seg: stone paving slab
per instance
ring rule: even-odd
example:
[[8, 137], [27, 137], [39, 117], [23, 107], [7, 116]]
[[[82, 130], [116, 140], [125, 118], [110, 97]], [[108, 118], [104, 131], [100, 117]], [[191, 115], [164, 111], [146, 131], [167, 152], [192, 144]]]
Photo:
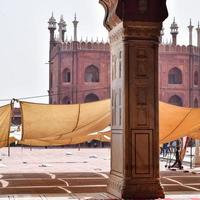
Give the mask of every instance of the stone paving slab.
[[[99, 193], [106, 192], [107, 182], [108, 178], [107, 178], [102, 175], [100, 178], [98, 173], [91, 172], [87, 178], [78, 177], [81, 173], [74, 174], [76, 173], [72, 173], [73, 178], [71, 178], [70, 173], [62, 173], [62, 178], [56, 178], [56, 176], [53, 178], [46, 178], [42, 179], [38, 178], [38, 174], [35, 174], [37, 178], [33, 178], [33, 173], [30, 179], [27, 175], [25, 179], [21, 178], [6, 179], [0, 178], [0, 183], [2, 180], [2, 185], [0, 189], [0, 194], [42, 194], [57, 193], [59, 194], [64, 192], [66, 193], [70, 193], [74, 194], [79, 193]], [[163, 186], [165, 191], [167, 194], [173, 192], [178, 192], [182, 191], [182, 194], [189, 192], [193, 193], [199, 191], [200, 195], [200, 191], [199, 189], [200, 183], [198, 183], [199, 177], [195, 177], [194, 175], [190, 173], [191, 177], [189, 175], [185, 177], [183, 172], [181, 177], [181, 172], [178, 172], [179, 176], [170, 176], [170, 171], [168, 171], [168, 175], [165, 171], [165, 176], [161, 178], [161, 182]], [[67, 177], [64, 177], [64, 174], [66, 174]]]
[[172, 176], [173, 180], [178, 181], [180, 182], [181, 180], [181, 183], [185, 184], [194, 183], [200, 183], [200, 177], [199, 176], [197, 177], [192, 175], [190, 176], [183, 176], [177, 177], [173, 177]]
[[[118, 199], [113, 196], [107, 193], [86, 193], [88, 194], [83, 193], [78, 193], [80, 194], [56, 194], [44, 195], [46, 194], [38, 195], [20, 195], [8, 196], [2, 195], [0, 196], [0, 200], [76, 200], [97, 199], [107, 200], [108, 199], [112, 200], [116, 199]], [[179, 194], [173, 195], [166, 195], [166, 198], [162, 200], [200, 200], [200, 196], [199, 194], [191, 195], [183, 195]]]
[[92, 178], [94, 179], [89, 178], [81, 179], [83, 178], [74, 179], [70, 179], [64, 178], [66, 179], [61, 179], [65, 181], [66, 181], [69, 186], [80, 185], [107, 185], [107, 180], [103, 178]]
[[44, 187], [38, 186], [40, 187], [17, 187], [19, 188], [14, 187], [4, 188], [0, 188], [0, 193], [1, 195], [5, 194], [6, 195], [23, 194], [30, 194], [28, 195], [37, 194], [53, 194], [57, 193], [58, 194], [69, 193], [63, 189], [59, 187]]
[[19, 180], [15, 179], [13, 180], [9, 179], [5, 180], [8, 182], [8, 186], [6, 187], [14, 187], [21, 186], [19, 187], [34, 186], [32, 187], [37, 186], [41, 186], [48, 185], [49, 187], [52, 186], [66, 186], [66, 183], [64, 181], [56, 179], [43, 179], [39, 180], [29, 179], [23, 179]]
[[107, 171], [107, 173], [105, 172], [101, 173], [103, 172], [99, 173], [93, 172], [94, 173], [88, 172], [69, 172], [71, 173], [67, 172], [69, 173], [53, 173], [51, 174], [55, 175], [56, 178], [89, 178], [87, 177], [91, 178], [94, 177], [92, 178], [96, 177], [94, 178], [99, 177], [100, 179], [103, 175], [103, 177], [106, 176], [108, 177], [109, 173]]
[[10, 174], [1, 173], [0, 176], [1, 180], [2, 178], [5, 179], [21, 179], [19, 178], [23, 179], [25, 178], [29, 179], [32, 178], [32, 179], [34, 178], [36, 179], [41, 178], [39, 179], [43, 178], [43, 179], [47, 178], [51, 178], [52, 177], [48, 174], [44, 173], [19, 173], [21, 174], [17, 173], [8, 173]]
[[[117, 199], [106, 193], [107, 181], [109, 176], [110, 166], [110, 149], [82, 149], [79, 151], [78, 149], [58, 148], [51, 148], [47, 149], [41, 148], [29, 148], [13, 147], [11, 150], [11, 155], [9, 158], [6, 154], [8, 149], [4, 148], [0, 149], [0, 195], [1, 193], [0, 200], [20, 200], [37, 200], [37, 199], [41, 200], [84, 199]], [[166, 193], [166, 200], [178, 199], [182, 200], [186, 198], [187, 200], [200, 198], [200, 171], [198, 168], [190, 170], [189, 171], [187, 166], [185, 167], [188, 172], [186, 173], [182, 170], [174, 171], [170, 171], [164, 167], [165, 162], [160, 162], [161, 174], [161, 181]], [[6, 194], [3, 197], [2, 194]], [[184, 196], [188, 194], [190, 196]]]
[[90, 193], [103, 193], [107, 191], [107, 185], [89, 185], [85, 186], [77, 186], [61, 187], [67, 189], [69, 191], [73, 194], [73, 193], [77, 194], [75, 193], [87, 193], [85, 194]]

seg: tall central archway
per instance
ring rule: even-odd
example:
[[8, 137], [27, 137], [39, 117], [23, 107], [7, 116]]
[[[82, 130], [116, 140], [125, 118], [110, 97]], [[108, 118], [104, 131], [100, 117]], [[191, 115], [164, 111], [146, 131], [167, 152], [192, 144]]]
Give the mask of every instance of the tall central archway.
[[99, 71], [98, 67], [94, 65], [89, 65], [91, 66], [87, 66], [87, 68], [85, 70], [85, 82], [99, 82]]
[[99, 97], [95, 94], [93, 93], [89, 93], [91, 94], [88, 94], [85, 98], [84, 102], [88, 103], [89, 102], [99, 101]]
[[168, 77], [168, 84], [182, 84], [182, 73], [180, 69], [176, 67], [172, 68], [169, 72]]

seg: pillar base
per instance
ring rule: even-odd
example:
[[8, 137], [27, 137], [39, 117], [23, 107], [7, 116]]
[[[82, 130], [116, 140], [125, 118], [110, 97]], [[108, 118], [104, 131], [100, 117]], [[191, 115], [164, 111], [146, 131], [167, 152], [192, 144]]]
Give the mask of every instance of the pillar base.
[[155, 181], [149, 180], [149, 178], [144, 178], [143, 180], [135, 178], [135, 180], [133, 179], [126, 179], [119, 176], [114, 175], [110, 175], [110, 179], [109, 179], [107, 191], [111, 194], [121, 199], [154, 199], [163, 198], [165, 197], [163, 188], [162, 187], [160, 184], [159, 180], [155, 179]]

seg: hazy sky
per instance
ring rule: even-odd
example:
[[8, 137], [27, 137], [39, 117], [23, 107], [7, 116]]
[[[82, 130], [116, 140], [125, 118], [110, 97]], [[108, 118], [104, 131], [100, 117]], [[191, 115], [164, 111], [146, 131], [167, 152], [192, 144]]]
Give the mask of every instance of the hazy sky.
[[[47, 23], [52, 11], [53, 11], [56, 19], [59, 20], [62, 13], [67, 24], [67, 32], [68, 38], [71, 38], [73, 29], [72, 22], [75, 11], [77, 14], [77, 19], [79, 20], [78, 31], [78, 37], [85, 39], [86, 37], [96, 39], [97, 37], [107, 39], [107, 31], [103, 26], [104, 10], [97, 0], [0, 0], [0, 27], [1, 25], [0, 37], [0, 99], [4, 99], [43, 95], [47, 95], [48, 85], [48, 65], [44, 63], [48, 62], [49, 40], [48, 24]], [[188, 32], [187, 27], [189, 23], [189, 19], [192, 18], [193, 25], [196, 27], [200, 17], [199, 10], [200, 4], [199, 0], [168, 0], [169, 17], [164, 24], [166, 33], [165, 38], [170, 38], [169, 31], [169, 27], [175, 16], [179, 27], [178, 43], [183, 44], [188, 44]], [[48, 102], [47, 98], [41, 98], [37, 99], [30, 99], [30, 101], [41, 102]], [[193, 31], [194, 38], [193, 43], [196, 44], [196, 30]], [[8, 103], [0, 101], [0, 105]]]

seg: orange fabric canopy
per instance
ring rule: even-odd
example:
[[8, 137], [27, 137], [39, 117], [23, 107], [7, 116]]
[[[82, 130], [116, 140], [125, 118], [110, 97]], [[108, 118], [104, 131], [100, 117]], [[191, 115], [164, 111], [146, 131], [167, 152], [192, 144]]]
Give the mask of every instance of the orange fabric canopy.
[[92, 133], [97, 132], [107, 127], [110, 123], [110, 100], [104, 100], [96, 102], [82, 104], [66, 105], [55, 105], [39, 104], [24, 102], [20, 102], [22, 113], [23, 118], [22, 123], [22, 131], [23, 131], [21, 144], [33, 145], [38, 146], [48, 146], [80, 143], [86, 141], [94, 139], [98, 139], [107, 140], [104, 136], [102, 138], [103, 133], [99, 133], [95, 135], [89, 135]]
[[[11, 121], [11, 105], [9, 105], [11, 104], [0, 107], [0, 147], [4, 147], [8, 146], [9, 142], [10, 123]], [[10, 142], [13, 142], [13, 138], [12, 139], [11, 137]]]
[[[23, 121], [22, 127], [23, 131], [23, 135], [21, 143], [29, 145], [43, 146], [71, 144], [75, 144], [94, 139], [97, 139], [109, 141], [111, 136], [111, 132], [105, 133], [100, 133], [98, 132], [111, 124], [110, 99], [106, 100], [84, 104], [64, 105], [51, 105], [20, 102], [22, 111]], [[180, 107], [161, 102], [159, 104], [159, 135], [161, 144], [172, 141], [185, 136], [200, 139], [200, 108], [188, 108]], [[95, 133], [94, 136], [90, 134]]]

